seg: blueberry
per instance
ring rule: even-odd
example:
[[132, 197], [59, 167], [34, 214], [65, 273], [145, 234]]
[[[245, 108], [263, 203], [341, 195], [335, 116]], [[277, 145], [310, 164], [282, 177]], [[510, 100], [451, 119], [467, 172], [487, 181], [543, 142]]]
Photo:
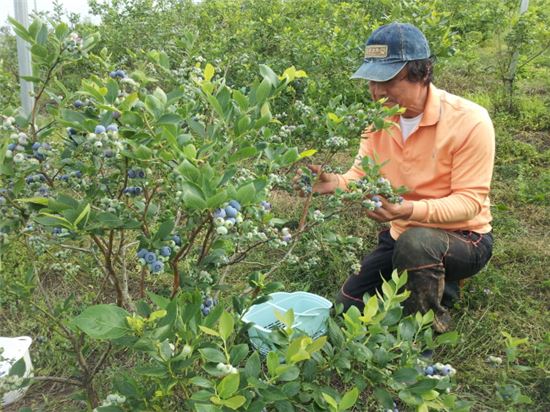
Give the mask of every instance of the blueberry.
[[232, 226], [236, 224], [236, 219], [232, 217], [230, 217], [225, 219], [225, 222], [229, 222]]
[[34, 156], [37, 160], [44, 160], [45, 158], [45, 156], [43, 154], [37, 153], [35, 151]]
[[140, 195], [142, 192], [142, 188], [140, 187], [134, 187], [133, 190], [133, 194], [136, 195]]
[[67, 134], [70, 136], [75, 135], [77, 134], [77, 130], [73, 128], [69, 127], [68, 129], [67, 127]]
[[151, 266], [151, 270], [153, 273], [157, 273], [161, 272], [164, 268], [164, 263], [161, 261], [155, 261]]
[[137, 256], [139, 258], [144, 258], [145, 256], [148, 252], [149, 251], [145, 248], [143, 248], [138, 251]]
[[116, 132], [118, 131], [118, 126], [115, 124], [110, 124], [106, 129], [107, 131]]
[[136, 177], [139, 178], [145, 178], [145, 172], [143, 170], [139, 170], [137, 171], [136, 172]]
[[178, 235], [174, 235], [172, 238], [172, 240], [177, 244], [175, 245], [181, 246], [181, 237]]
[[241, 209], [241, 206], [239, 202], [235, 200], [231, 200], [230, 202], [229, 200], [229, 205], [236, 209], [238, 211], [242, 210]]
[[282, 239], [283, 241], [288, 243], [289, 242], [291, 241], [292, 237], [290, 234], [287, 234], [283, 236]]
[[204, 304], [206, 307], [210, 307], [213, 306], [213, 302], [214, 303], [212, 298], [209, 297], [205, 299]]
[[441, 373], [444, 376], [446, 376], [450, 374], [452, 369], [451, 368], [450, 366], [446, 365], [442, 368]]
[[115, 71], [111, 71], [109, 74], [110, 77], [112, 78], [116, 78], [117, 76], [117, 72]]
[[147, 252], [144, 257], [145, 261], [148, 263], [152, 263], [156, 261], [157, 259], [155, 253], [151, 252]]
[[75, 100], [73, 104], [75, 108], [80, 108], [84, 106], [84, 103], [80, 100]]
[[225, 218], [226, 216], [226, 211], [224, 209], [218, 208], [213, 213], [213, 217], [216, 218], [220, 217], [221, 218]]
[[171, 252], [171, 248], [167, 246], [165, 246], [160, 249], [160, 255], [163, 256], [170, 256]]
[[55, 235], [57, 235], [62, 233], [62, 229], [58, 227], [54, 227], [52, 233]]
[[131, 170], [128, 171], [128, 177], [132, 179], [136, 177], [136, 173], [135, 171], [131, 169]]
[[95, 128], [95, 134], [100, 134], [105, 133], [106, 130], [104, 126], [102, 125], [97, 125]]
[[25, 178], [25, 182], [28, 184], [29, 184], [33, 183], [34, 179], [33, 181], [33, 176], [28, 176]]
[[108, 149], [104, 151], [104, 156], [107, 158], [111, 158], [115, 156], [115, 154], [113, 150]]
[[374, 202], [379, 202], [381, 201], [380, 197], [375, 195], [376, 196], [374, 196], [370, 199]]
[[237, 216], [238, 212], [238, 210], [232, 206], [230, 205], [229, 205], [225, 207], [225, 213], [227, 217], [234, 218]]
[[261, 207], [266, 211], [272, 210], [271, 209], [272, 207], [270, 203], [266, 201], [262, 201], [260, 204]]
[[424, 369], [424, 374], [428, 376], [432, 376], [434, 373], [434, 368], [431, 366], [429, 366]]
[[115, 71], [115, 77], [117, 77], [122, 78], [120, 79], [126, 78], [126, 74], [124, 70], [119, 69]]
[[202, 310], [203, 315], [206, 316], [210, 313], [211, 309], [210, 307], [204, 307]]
[[115, 119], [119, 119], [121, 115], [121, 113], [117, 111], [116, 111], [112, 113], [113, 118]]
[[10, 143], [12, 144], [9, 144], [7, 148], [8, 150], [12, 150], [13, 151], [15, 149], [16, 145], [15, 143]]
[[74, 172], [74, 176], [78, 178], [81, 178], [82, 176], [82, 172], [78, 170]]

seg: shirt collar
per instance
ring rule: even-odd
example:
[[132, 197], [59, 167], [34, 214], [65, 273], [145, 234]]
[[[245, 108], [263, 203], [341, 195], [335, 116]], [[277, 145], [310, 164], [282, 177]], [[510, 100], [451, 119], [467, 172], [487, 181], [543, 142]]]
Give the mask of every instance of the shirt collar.
[[427, 97], [422, 119], [419, 126], [428, 126], [436, 124], [439, 120], [440, 116], [441, 105], [441, 101], [440, 91], [434, 85], [430, 83]]

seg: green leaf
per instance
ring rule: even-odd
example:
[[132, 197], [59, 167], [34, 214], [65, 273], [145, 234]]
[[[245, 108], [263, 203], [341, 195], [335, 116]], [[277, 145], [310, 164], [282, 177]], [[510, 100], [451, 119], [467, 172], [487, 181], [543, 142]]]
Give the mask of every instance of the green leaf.
[[245, 159], [254, 156], [258, 153], [258, 151], [255, 147], [251, 146], [247, 146], [249, 147], [244, 147], [240, 149], [229, 157], [228, 162], [230, 163], [234, 163]]
[[343, 411], [349, 409], [354, 406], [357, 400], [359, 394], [359, 390], [355, 387], [349, 391], [345, 393], [340, 402], [339, 407], [339, 411]]
[[83, 210], [79, 215], [74, 222], [74, 226], [76, 227], [83, 219], [88, 219], [91, 209], [90, 204], [88, 203]]
[[246, 377], [251, 377], [258, 378], [260, 374], [261, 370], [261, 365], [260, 358], [258, 352], [254, 352], [247, 360], [246, 365], [245, 363], [244, 373]]
[[214, 348], [201, 348], [203, 349], [199, 349], [199, 351], [205, 360], [209, 362], [218, 363], [223, 363], [227, 362], [227, 361], [224, 354], [219, 350]]
[[311, 149], [304, 151], [299, 154], [299, 158], [301, 159], [305, 158], [310, 157], [317, 153], [317, 150], [315, 149]]
[[277, 374], [277, 368], [279, 365], [279, 357], [277, 353], [275, 352], [269, 352], [267, 356], [266, 362], [268, 369], [268, 371], [271, 377], [275, 377]]
[[246, 398], [241, 395], [237, 395], [225, 400], [224, 400], [223, 404], [229, 408], [233, 410], [237, 410], [239, 408], [246, 402]]
[[206, 95], [207, 100], [214, 109], [214, 110], [219, 116], [222, 120], [225, 118], [225, 115], [222, 107], [218, 101], [216, 97], [210, 94]]
[[222, 399], [226, 399], [233, 395], [237, 390], [239, 386], [240, 380], [240, 376], [237, 372], [233, 374], [230, 374], [224, 377], [217, 387], [217, 391], [219, 395]]
[[215, 68], [209, 63], [208, 62], [204, 70], [204, 78], [206, 81], [210, 81], [213, 77], [215, 73]]
[[322, 396], [327, 403], [335, 410], [337, 411], [338, 409], [338, 405], [335, 399], [329, 395], [323, 392], [322, 395]]
[[393, 373], [392, 376], [397, 382], [411, 384], [411, 383], [415, 383], [418, 376], [419, 375], [417, 370], [413, 368], [400, 368]]
[[452, 345], [457, 344], [459, 339], [459, 335], [457, 331], [452, 331], [440, 335], [436, 337], [435, 341], [437, 345], [448, 345], [448, 344]]
[[49, 200], [48, 198], [38, 197], [34, 197], [30, 198], [21, 198], [16, 200], [19, 202], [36, 204], [44, 206], [48, 206]]
[[23, 357], [19, 359], [11, 366], [8, 376], [14, 376], [23, 377], [25, 373], [26, 369], [26, 365], [25, 360]]
[[379, 387], [374, 389], [374, 395], [378, 402], [382, 405], [384, 409], [389, 409], [393, 410], [393, 405], [394, 401], [390, 393], [386, 390], [382, 388]]
[[213, 383], [207, 379], [203, 377], [199, 376], [195, 376], [190, 379], [189, 380], [190, 383], [196, 386], [209, 389], [214, 387]]
[[236, 365], [240, 364], [246, 357], [249, 352], [249, 348], [247, 344], [243, 343], [244, 344], [239, 344], [232, 347], [230, 351], [230, 360], [231, 364]]
[[145, 107], [149, 113], [151, 113], [155, 118], [156, 119], [160, 118], [164, 110], [163, 104], [161, 102], [158, 98], [153, 95], [147, 95], [145, 99]]
[[133, 332], [128, 326], [126, 319], [130, 315], [126, 310], [114, 305], [102, 304], [88, 307], [79, 315], [73, 319], [73, 324], [89, 336], [95, 339], [117, 339]]
[[412, 394], [416, 394], [420, 395], [422, 394], [430, 391], [436, 387], [439, 381], [435, 379], [425, 379], [423, 380], [418, 382], [412, 385], [407, 388]]
[[255, 101], [256, 105], [260, 106], [267, 98], [268, 97], [272, 87], [269, 80], [265, 78], [264, 78], [260, 84], [258, 86], [255, 91]]
[[251, 182], [240, 187], [237, 191], [236, 196], [236, 200], [240, 202], [243, 205], [248, 205], [254, 203], [256, 194], [256, 190], [254, 184]]
[[234, 320], [232, 316], [228, 313], [227, 312], [223, 312], [220, 318], [219, 324], [218, 327], [219, 333], [221, 338], [225, 341], [233, 334], [234, 330]]
[[175, 223], [173, 219], [172, 219], [165, 221], [160, 225], [158, 230], [157, 231], [154, 236], [154, 240], [162, 240], [168, 236], [172, 231], [174, 229]]

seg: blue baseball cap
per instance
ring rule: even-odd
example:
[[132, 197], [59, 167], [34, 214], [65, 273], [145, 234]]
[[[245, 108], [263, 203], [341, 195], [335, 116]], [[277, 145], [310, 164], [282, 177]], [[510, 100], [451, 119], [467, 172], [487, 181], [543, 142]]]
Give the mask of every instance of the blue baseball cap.
[[429, 58], [431, 54], [427, 40], [423, 33], [413, 25], [406, 23], [392, 23], [380, 27], [374, 31], [366, 42], [364, 62], [358, 70], [353, 74], [352, 79], [364, 79], [372, 81], [381, 82], [390, 80], [398, 74], [409, 61], [420, 60]]

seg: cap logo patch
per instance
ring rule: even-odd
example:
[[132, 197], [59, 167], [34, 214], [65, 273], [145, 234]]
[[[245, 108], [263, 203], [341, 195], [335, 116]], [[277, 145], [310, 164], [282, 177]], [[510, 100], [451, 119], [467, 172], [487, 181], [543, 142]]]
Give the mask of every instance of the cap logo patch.
[[365, 58], [383, 58], [387, 57], [388, 53], [388, 46], [386, 45], [370, 45], [365, 47]]

